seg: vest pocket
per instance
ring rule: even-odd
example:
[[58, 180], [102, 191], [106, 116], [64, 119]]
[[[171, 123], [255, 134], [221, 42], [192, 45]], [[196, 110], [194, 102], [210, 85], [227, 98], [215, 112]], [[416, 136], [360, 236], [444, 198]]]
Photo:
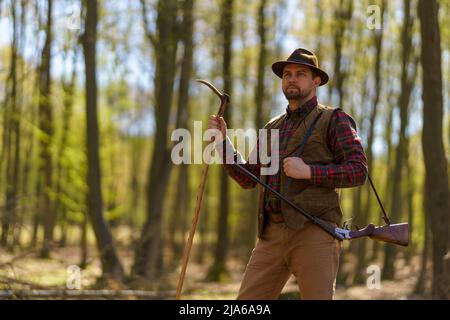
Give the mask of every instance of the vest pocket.
[[339, 208], [339, 195], [335, 188], [327, 188], [310, 185], [304, 190], [300, 193], [294, 197], [293, 201], [306, 211], [312, 215], [317, 216], [325, 215], [331, 211], [333, 211], [337, 208]]

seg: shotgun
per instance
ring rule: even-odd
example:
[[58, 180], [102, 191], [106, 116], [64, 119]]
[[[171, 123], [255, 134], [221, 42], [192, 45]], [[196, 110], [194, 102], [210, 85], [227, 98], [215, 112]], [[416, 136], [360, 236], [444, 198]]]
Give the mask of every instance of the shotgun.
[[298, 212], [304, 216], [313, 223], [320, 227], [335, 238], [341, 241], [344, 240], [350, 240], [368, 236], [368, 237], [375, 240], [403, 246], [408, 246], [409, 238], [409, 228], [408, 223], [392, 224], [377, 227], [371, 223], [363, 229], [353, 231], [346, 229], [335, 227], [321, 219], [314, 216], [308, 213], [291, 201], [262, 181], [252, 173], [238, 163], [233, 164], [240, 172], [248, 177], [253, 181], [259, 184], [274, 195], [274, 196], [283, 201], [292, 207]]

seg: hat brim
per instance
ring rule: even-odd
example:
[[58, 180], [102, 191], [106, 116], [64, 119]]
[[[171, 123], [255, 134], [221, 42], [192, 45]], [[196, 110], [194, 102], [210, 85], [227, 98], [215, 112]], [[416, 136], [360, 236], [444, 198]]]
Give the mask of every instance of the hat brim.
[[273, 64], [272, 67], [273, 72], [280, 78], [282, 78], [282, 75], [284, 67], [289, 64], [293, 64], [304, 65], [309, 67], [314, 70], [321, 79], [321, 83], [319, 86], [325, 85], [328, 82], [329, 78], [328, 74], [324, 71], [322, 69], [318, 68], [313, 65], [306, 63], [291, 61], [278, 61]]

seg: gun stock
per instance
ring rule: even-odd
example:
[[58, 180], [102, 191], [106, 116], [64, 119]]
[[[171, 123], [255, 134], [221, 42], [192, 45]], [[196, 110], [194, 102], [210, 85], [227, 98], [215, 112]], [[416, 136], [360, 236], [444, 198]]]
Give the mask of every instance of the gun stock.
[[408, 246], [409, 240], [409, 227], [408, 223], [402, 223], [398, 224], [394, 224], [378, 227], [377, 226], [369, 237], [375, 240], [391, 243], [403, 246]]
[[393, 224], [379, 227], [375, 227], [372, 223], [365, 228], [360, 230], [354, 231], [350, 231], [348, 237], [350, 239], [355, 239], [367, 236], [372, 239], [385, 242], [399, 245], [404, 246], [408, 246], [409, 234], [409, 228], [408, 223]]

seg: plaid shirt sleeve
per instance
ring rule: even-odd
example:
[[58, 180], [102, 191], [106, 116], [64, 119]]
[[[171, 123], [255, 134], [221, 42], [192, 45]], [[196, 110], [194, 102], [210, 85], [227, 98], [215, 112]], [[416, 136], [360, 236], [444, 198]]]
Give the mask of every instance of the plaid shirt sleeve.
[[364, 184], [367, 177], [368, 170], [366, 157], [361, 142], [361, 140], [357, 133], [354, 120], [344, 112], [340, 110], [336, 110], [331, 119], [327, 134], [327, 143], [334, 156], [333, 164], [325, 165], [311, 165], [311, 183], [318, 186], [340, 188], [345, 188], [352, 187]]
[[[254, 164], [244, 161], [240, 153], [235, 150], [228, 136], [223, 142], [216, 145], [216, 149], [223, 162], [223, 167], [227, 172], [239, 185], [245, 189], [250, 189], [255, 187], [256, 183], [236, 169], [233, 163], [238, 163], [254, 175], [259, 178], [260, 176], [260, 163]], [[259, 145], [259, 140], [258, 140], [254, 150], [252, 152], [257, 152]]]

